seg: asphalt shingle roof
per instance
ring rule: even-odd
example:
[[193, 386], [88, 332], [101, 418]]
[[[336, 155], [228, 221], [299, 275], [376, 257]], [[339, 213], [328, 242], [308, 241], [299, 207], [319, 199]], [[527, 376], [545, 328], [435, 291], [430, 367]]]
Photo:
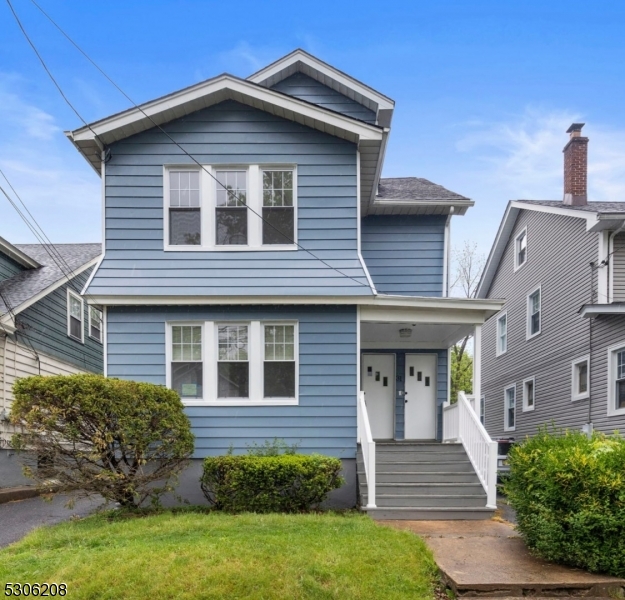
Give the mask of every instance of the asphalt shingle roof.
[[410, 177], [404, 177], [402, 178], [380, 178], [378, 190], [377, 198], [381, 199], [414, 200], [420, 201], [443, 200], [468, 200], [470, 199], [447, 189], [424, 178]]
[[[53, 259], [43, 245], [37, 244], [14, 244], [17, 248], [37, 261], [42, 266], [36, 269], [25, 270], [0, 284], [0, 291], [12, 308], [16, 308], [23, 303], [53, 284], [65, 279], [64, 271], [69, 271], [62, 263], [63, 270]], [[56, 251], [72, 271], [77, 269], [100, 255], [101, 251], [101, 244], [54, 244]], [[9, 310], [3, 300], [0, 298], [0, 316]]]
[[625, 202], [596, 202], [592, 201], [583, 206], [577, 206], [565, 205], [562, 201], [540, 200], [516, 200], [519, 202], [534, 205], [563, 208], [588, 212], [609, 213], [625, 213]]

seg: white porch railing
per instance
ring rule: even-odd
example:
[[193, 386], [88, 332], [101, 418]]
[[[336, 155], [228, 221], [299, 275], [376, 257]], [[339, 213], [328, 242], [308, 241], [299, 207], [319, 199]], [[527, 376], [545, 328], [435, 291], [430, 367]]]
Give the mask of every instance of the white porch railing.
[[357, 406], [357, 442], [361, 445], [367, 482], [367, 508], [376, 508], [376, 483], [375, 479], [376, 473], [376, 450], [371, 431], [365, 400], [365, 393], [361, 390], [358, 395]]
[[464, 392], [459, 392], [457, 404], [445, 403], [443, 411], [443, 442], [461, 442], [465, 449], [482, 485], [487, 494], [487, 507], [496, 509], [497, 457], [497, 443], [493, 441], [481, 423], [477, 414]]

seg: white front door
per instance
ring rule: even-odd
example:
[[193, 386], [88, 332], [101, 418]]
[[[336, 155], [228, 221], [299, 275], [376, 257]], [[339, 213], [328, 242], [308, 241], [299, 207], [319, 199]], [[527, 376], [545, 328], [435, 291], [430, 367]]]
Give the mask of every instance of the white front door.
[[394, 439], [394, 406], [395, 358], [394, 354], [363, 354], [362, 359], [361, 377], [362, 381], [361, 388], [365, 393], [365, 400], [373, 439]]
[[416, 439], [431, 440], [436, 438], [436, 371], [437, 359], [436, 355], [424, 354], [406, 354], [405, 389], [405, 439]]

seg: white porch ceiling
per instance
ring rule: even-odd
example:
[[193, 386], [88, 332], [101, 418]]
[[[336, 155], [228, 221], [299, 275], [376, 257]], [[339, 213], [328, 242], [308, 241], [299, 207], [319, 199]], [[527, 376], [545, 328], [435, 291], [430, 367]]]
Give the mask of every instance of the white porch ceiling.
[[[455, 324], [396, 322], [377, 323], [373, 322], [361, 322], [360, 339], [362, 349], [371, 349], [393, 348], [402, 349], [446, 349], [466, 336], [473, 333], [474, 326], [465, 324]], [[411, 329], [410, 337], [402, 337], [399, 329]]]

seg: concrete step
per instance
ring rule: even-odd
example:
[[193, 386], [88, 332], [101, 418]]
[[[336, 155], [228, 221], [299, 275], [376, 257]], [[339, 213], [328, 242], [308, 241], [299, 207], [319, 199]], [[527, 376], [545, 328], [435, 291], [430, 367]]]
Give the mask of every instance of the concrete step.
[[419, 508], [407, 507], [387, 507], [368, 509], [363, 507], [361, 510], [366, 511], [374, 520], [465, 520], [490, 519], [494, 514], [494, 510], [483, 507], [471, 507], [467, 508], [447, 507], [441, 507], [431, 508], [423, 507]]
[[[418, 508], [427, 507], [431, 508], [442, 507], [455, 507], [459, 509], [463, 509], [469, 507], [486, 507], [486, 495], [412, 495], [376, 494], [376, 505], [379, 507], [409, 507]], [[361, 494], [361, 505], [366, 506], [368, 498], [366, 493]]]
[[411, 460], [389, 461], [376, 460], [376, 473], [393, 472], [447, 472], [452, 471], [456, 472], [473, 473], [474, 471], [473, 467], [469, 460], [455, 461], [416, 462]]
[[[376, 483], [469, 483], [480, 484], [479, 479], [475, 473], [467, 472], [431, 472], [397, 471], [386, 471], [376, 473]], [[367, 481], [364, 469], [357, 472], [359, 476], [363, 481]]]
[[413, 494], [422, 495], [454, 495], [477, 494], [483, 494], [484, 490], [481, 484], [465, 483], [380, 483], [376, 483], [376, 494], [386, 494], [409, 495]]

